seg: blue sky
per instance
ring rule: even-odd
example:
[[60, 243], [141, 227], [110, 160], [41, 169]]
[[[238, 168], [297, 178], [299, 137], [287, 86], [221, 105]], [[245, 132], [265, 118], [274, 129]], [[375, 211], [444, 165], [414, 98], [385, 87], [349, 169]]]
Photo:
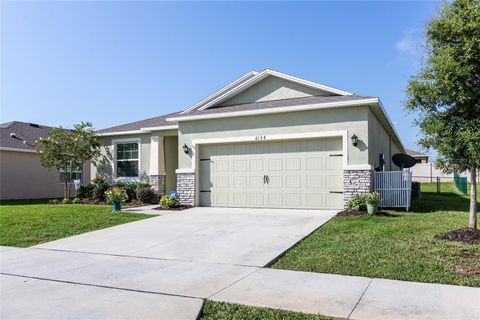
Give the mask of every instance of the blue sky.
[[413, 117], [405, 114], [402, 103], [405, 98], [404, 91], [409, 77], [417, 71], [422, 54], [422, 35], [425, 22], [433, 16], [440, 4], [436, 2], [288, 2], [239, 3], [103, 2], [9, 2], [1, 1], [0, 84], [1, 122], [17, 120], [55, 126], [71, 127], [81, 121], [90, 121], [98, 129], [152, 117], [187, 108], [248, 71], [268, 68], [359, 94], [380, 96], [406, 147], [415, 149], [418, 130], [412, 124]]

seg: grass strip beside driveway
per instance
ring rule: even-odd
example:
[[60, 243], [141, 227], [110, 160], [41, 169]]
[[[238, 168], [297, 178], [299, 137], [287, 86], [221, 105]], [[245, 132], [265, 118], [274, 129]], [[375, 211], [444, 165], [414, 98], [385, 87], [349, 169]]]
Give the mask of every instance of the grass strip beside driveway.
[[20, 247], [26, 247], [75, 235], [134, 221], [152, 217], [151, 215], [118, 213], [113, 212], [111, 206], [99, 205], [73, 205], [23, 204], [29, 202], [11, 202], [7, 205], [0, 205], [0, 245]]
[[327, 320], [332, 318], [320, 315], [316, 315], [280, 310], [267, 308], [251, 307], [235, 304], [215, 302], [205, 299], [200, 318], [202, 320], [211, 320], [215, 319], [230, 320], [251, 320], [255, 319], [290, 320]]
[[468, 198], [452, 193], [439, 194], [424, 192], [421, 199], [414, 201], [412, 212], [389, 211], [393, 216], [371, 216], [335, 217], [281, 257], [272, 267], [280, 269], [362, 276], [411, 281], [439, 283], [480, 287], [480, 245], [437, 240], [434, 235], [467, 226], [468, 220]]

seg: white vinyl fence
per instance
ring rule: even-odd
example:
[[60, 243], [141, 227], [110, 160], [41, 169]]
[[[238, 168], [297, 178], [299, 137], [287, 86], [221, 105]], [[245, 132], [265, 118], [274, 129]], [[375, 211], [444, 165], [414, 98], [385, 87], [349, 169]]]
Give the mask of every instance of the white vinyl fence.
[[379, 192], [381, 201], [380, 207], [405, 207], [408, 212], [411, 202], [411, 188], [412, 176], [411, 172], [405, 171], [385, 171], [383, 172], [374, 172], [374, 191]]

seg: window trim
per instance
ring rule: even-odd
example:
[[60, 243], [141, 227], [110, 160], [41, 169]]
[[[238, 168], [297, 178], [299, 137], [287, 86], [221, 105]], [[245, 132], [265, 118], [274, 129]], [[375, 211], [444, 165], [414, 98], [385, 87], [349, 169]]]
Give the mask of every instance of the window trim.
[[[113, 164], [113, 176], [114, 180], [131, 180], [136, 181], [140, 179], [141, 175], [141, 153], [142, 149], [141, 138], [126, 138], [124, 139], [114, 139], [112, 140], [113, 150], [112, 154]], [[125, 144], [127, 143], [137, 143], [138, 145], [138, 176], [128, 177], [123, 177], [117, 176], [117, 145], [120, 144]]]

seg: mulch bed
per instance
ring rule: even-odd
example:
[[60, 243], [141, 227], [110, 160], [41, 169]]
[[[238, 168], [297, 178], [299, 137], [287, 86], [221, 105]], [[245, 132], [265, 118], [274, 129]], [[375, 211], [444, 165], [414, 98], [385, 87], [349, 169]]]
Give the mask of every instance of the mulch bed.
[[[342, 217], [349, 216], [362, 216], [369, 215], [368, 212], [364, 211], [354, 210], [347, 209], [349, 210], [344, 210], [337, 213], [336, 216]], [[374, 215], [376, 216], [393, 217], [397, 217], [398, 215], [393, 214], [383, 211], [379, 211]]]
[[193, 207], [189, 206], [179, 206], [177, 207], [166, 208], [158, 207], [154, 208], [154, 210], [158, 210], [175, 211], [180, 211], [185, 210]]
[[480, 230], [471, 228], [461, 228], [459, 229], [453, 230], [446, 233], [440, 234], [435, 236], [437, 239], [467, 243], [472, 244], [480, 244]]
[[369, 214], [365, 211], [351, 210], [345, 210], [337, 213], [336, 216], [360, 216], [367, 215]]

